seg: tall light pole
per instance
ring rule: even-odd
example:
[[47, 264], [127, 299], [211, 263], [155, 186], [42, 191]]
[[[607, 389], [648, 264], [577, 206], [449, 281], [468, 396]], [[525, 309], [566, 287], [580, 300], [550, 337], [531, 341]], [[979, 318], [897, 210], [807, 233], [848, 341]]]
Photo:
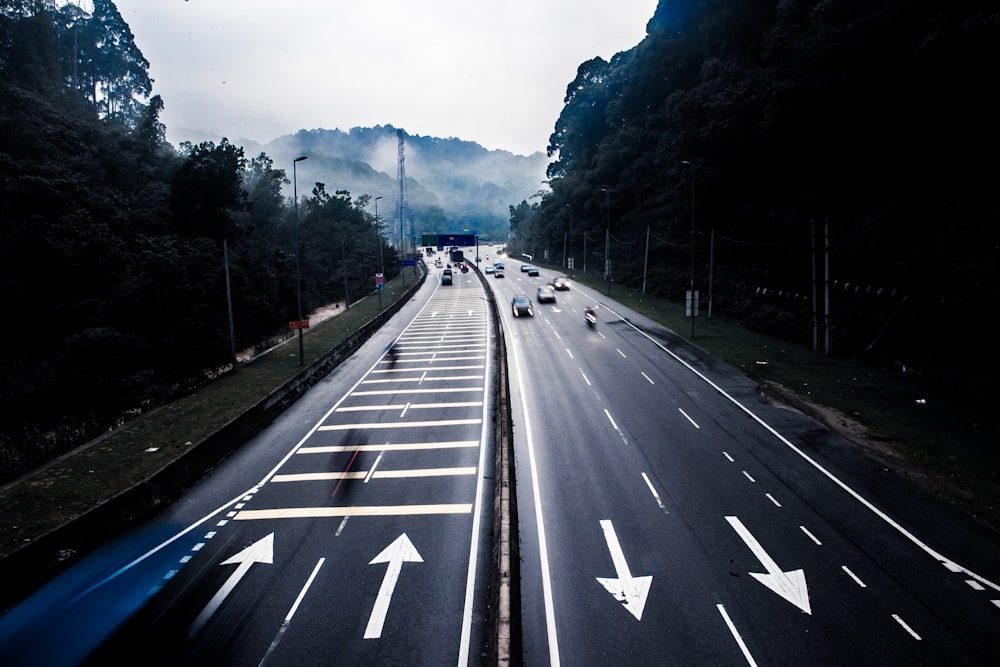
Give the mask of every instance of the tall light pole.
[[608, 291], [609, 297], [611, 292], [611, 277], [610, 254], [610, 192], [608, 188], [600, 188], [606, 195], [606, 212], [607, 216], [606, 223], [605, 263], [605, 279], [608, 284]]
[[565, 204], [565, 207], [569, 209], [570, 220], [568, 230], [566, 236], [566, 240], [564, 240], [564, 261], [568, 270], [569, 268], [569, 254], [567, 251], [567, 242], [568, 244], [568, 251], [572, 252], [571, 238], [573, 222], [573, 210], [571, 204]]
[[299, 222], [297, 188], [297, 163], [308, 159], [308, 156], [301, 156], [293, 159], [293, 190], [295, 222], [296, 277], [297, 316], [300, 324], [298, 330], [300, 366], [304, 364], [304, 355], [303, 330], [301, 326], [301, 322], [303, 318], [301, 293], [300, 274], [300, 263]]
[[691, 209], [690, 213], [691, 223], [691, 232], [690, 236], [691, 248], [689, 297], [690, 301], [691, 337], [693, 339], [695, 331], [695, 319], [697, 308], [697, 302], [695, 295], [694, 269], [695, 264], [695, 177], [694, 164], [687, 160], [683, 160], [681, 164], [690, 167], [691, 199]]
[[[378, 213], [378, 201], [383, 197], [379, 196], [374, 198], [375, 212], [375, 224], [377, 236], [377, 241], [379, 249], [380, 269], [384, 282], [384, 264], [381, 231]], [[379, 309], [382, 310], [382, 286], [378, 284], [377, 289], [379, 297]]]

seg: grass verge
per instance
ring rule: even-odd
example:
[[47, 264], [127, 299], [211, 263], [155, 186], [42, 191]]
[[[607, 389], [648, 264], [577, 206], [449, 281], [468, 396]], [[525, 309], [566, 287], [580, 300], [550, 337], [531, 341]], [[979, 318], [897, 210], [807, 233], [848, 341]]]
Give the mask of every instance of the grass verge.
[[368, 295], [336, 315], [309, 329], [303, 337], [303, 366], [299, 361], [299, 346], [294, 337], [232, 373], [225, 374], [188, 395], [130, 421], [120, 428], [83, 446], [24, 477], [0, 488], [0, 558], [6, 557], [23, 545], [78, 517], [126, 489], [145, 480], [260, 401], [401, 298], [418, 278], [408, 274], [405, 286], [400, 276], [387, 282], [380, 301], [377, 295]]

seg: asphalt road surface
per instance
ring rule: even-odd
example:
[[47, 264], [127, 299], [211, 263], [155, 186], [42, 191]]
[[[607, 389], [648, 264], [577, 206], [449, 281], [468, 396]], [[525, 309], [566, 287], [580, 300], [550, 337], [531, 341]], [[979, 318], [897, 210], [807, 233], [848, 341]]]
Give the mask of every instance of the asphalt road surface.
[[[1000, 551], [991, 539], [891, 471], [798, 412], [762, 400], [753, 383], [635, 314], [601, 304], [604, 296], [574, 285], [553, 303], [535, 304], [535, 316], [514, 318], [509, 306], [504, 315], [513, 396], [522, 568], [522, 613], [525, 665], [920, 665], [997, 664], [1000, 659]], [[555, 274], [530, 277], [509, 260], [505, 278], [491, 281], [501, 305], [520, 293], [535, 299], [536, 288]], [[597, 303], [597, 327], [586, 326], [582, 309]]]
[[[752, 382], [639, 315], [574, 284], [551, 304], [534, 304], [534, 316], [515, 318], [509, 304], [515, 294], [535, 295], [554, 273], [529, 276], [508, 258], [505, 278], [485, 277], [501, 308], [511, 384], [519, 525], [521, 653], [513, 661], [534, 665], [1000, 665], [1000, 549], [997, 539], [881, 463], [793, 409], [765, 400]], [[460, 665], [485, 663], [492, 487], [491, 423], [494, 336], [482, 288], [474, 274], [456, 273], [455, 285], [440, 287], [433, 269], [425, 287], [383, 330], [261, 433], [160, 514], [84, 560], [0, 621], [0, 665], [147, 664], [280, 665], [287, 664]], [[596, 328], [584, 324], [583, 308], [598, 304]], [[395, 360], [382, 355], [398, 336]]]
[[[424, 288], [361, 351], [306, 394], [269, 427], [163, 513], [74, 569], [17, 612], [23, 630], [4, 646], [4, 665], [115, 664], [309, 665], [328, 664], [476, 664], [484, 660], [492, 509], [491, 431], [493, 351], [491, 318], [481, 285], [470, 279], [442, 288], [433, 272]], [[382, 355], [397, 334], [395, 359]]]

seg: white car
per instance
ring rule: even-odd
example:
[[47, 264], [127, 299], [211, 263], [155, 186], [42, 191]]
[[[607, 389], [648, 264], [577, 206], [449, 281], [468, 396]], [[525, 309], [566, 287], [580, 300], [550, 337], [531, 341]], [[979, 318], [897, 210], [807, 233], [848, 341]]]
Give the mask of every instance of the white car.
[[485, 274], [490, 274], [494, 273], [495, 269], [492, 265], [487, 265], [484, 270]]

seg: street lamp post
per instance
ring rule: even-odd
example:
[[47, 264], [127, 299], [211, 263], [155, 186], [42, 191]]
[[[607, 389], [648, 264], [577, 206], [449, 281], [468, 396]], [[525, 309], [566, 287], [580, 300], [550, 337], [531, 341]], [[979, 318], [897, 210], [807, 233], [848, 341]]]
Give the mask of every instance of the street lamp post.
[[[377, 237], [377, 241], [379, 250], [380, 266], [380, 271], [384, 279], [384, 263], [381, 232], [378, 213], [378, 201], [383, 197], [379, 196], [374, 198], [375, 212], [375, 225]], [[376, 288], [378, 292], [379, 300], [379, 309], [381, 312], [382, 306], [382, 286], [377, 284]]]
[[564, 239], [564, 262], [568, 270], [569, 268], [569, 256], [567, 250], [567, 244], [568, 246], [569, 252], [572, 252], [571, 240], [573, 221], [573, 212], [571, 203], [564, 206], [569, 209], [570, 220], [568, 230]]
[[610, 297], [611, 291], [611, 276], [610, 253], [610, 192], [608, 188], [600, 188], [606, 195], [606, 232], [605, 255], [605, 279], [608, 284], [608, 294]]
[[293, 159], [293, 191], [295, 218], [295, 239], [296, 261], [296, 286], [297, 312], [299, 323], [298, 333], [300, 365], [304, 365], [304, 355], [303, 330], [301, 326], [301, 322], [303, 318], [301, 293], [300, 270], [299, 216], [298, 211], [297, 184], [297, 163], [308, 159], [308, 156], [301, 156]]
[[687, 160], [683, 160], [681, 164], [690, 167], [691, 199], [691, 210], [690, 214], [691, 230], [690, 236], [691, 248], [689, 293], [690, 305], [691, 331], [691, 338], [694, 339], [695, 327], [695, 319], [697, 307], [697, 302], [695, 296], [695, 284], [694, 280], [695, 260], [695, 177], [694, 164]]

